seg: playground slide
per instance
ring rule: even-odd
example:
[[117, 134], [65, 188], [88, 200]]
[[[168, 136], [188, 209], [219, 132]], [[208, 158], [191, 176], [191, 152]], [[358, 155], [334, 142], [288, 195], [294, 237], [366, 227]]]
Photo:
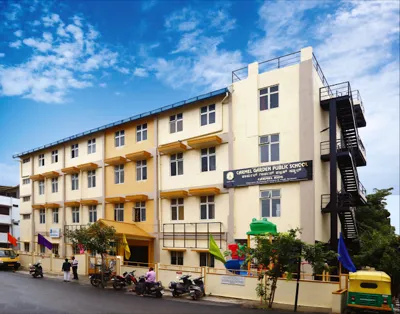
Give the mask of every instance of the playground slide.
[[226, 269], [227, 269], [235, 274], [240, 275], [247, 275], [247, 271], [246, 270], [242, 270], [241, 268], [244, 261], [242, 260], [235, 259], [231, 259], [231, 260], [226, 261], [225, 265]]

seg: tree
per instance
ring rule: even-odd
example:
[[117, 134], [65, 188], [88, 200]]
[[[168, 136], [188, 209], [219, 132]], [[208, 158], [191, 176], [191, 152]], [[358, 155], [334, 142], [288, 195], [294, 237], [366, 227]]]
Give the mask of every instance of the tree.
[[107, 226], [101, 225], [98, 221], [92, 224], [82, 228], [74, 230], [67, 230], [65, 235], [69, 240], [73, 246], [81, 245], [86, 251], [95, 252], [101, 255], [102, 265], [101, 278], [101, 282], [103, 288], [104, 286], [104, 280], [103, 276], [104, 272], [104, 254], [105, 254], [112, 249], [112, 244], [116, 239], [116, 232], [114, 227]]

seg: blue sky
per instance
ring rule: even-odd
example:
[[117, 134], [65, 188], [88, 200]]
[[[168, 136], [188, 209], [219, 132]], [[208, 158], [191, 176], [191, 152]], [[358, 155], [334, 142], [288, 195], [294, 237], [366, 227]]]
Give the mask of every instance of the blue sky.
[[254, 61], [263, 61], [311, 45], [330, 84], [350, 80], [352, 87], [360, 90], [364, 102], [368, 127], [359, 131], [367, 150], [368, 166], [360, 170], [360, 178], [370, 193], [375, 188], [395, 187], [394, 211], [398, 212], [399, 198], [399, 1], [347, 1], [343, 2], [303, 1], [243, 1], [223, 2], [201, 1], [83, 1], [17, 1], [0, 1], [0, 184], [16, 184], [18, 180], [18, 166], [11, 155], [104, 124], [229, 85], [232, 71]]

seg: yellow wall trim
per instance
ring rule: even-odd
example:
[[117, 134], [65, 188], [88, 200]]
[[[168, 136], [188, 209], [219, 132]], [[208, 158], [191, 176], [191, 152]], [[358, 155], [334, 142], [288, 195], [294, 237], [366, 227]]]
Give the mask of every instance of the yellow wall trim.
[[74, 174], [79, 173], [79, 169], [76, 167], [69, 167], [61, 169], [62, 172], [66, 174]]
[[35, 175], [30, 176], [30, 179], [33, 181], [40, 181], [44, 179], [43, 175], [39, 174]]
[[210, 187], [208, 188], [203, 188], [189, 189], [189, 194], [193, 196], [203, 196], [212, 195], [216, 195], [220, 194], [220, 189], [215, 187]]
[[136, 202], [140, 202], [147, 201], [148, 200], [148, 196], [143, 194], [138, 194], [136, 195], [130, 195], [126, 196], [126, 200], [129, 201]]
[[158, 147], [158, 149], [160, 153], [165, 154], [170, 154], [179, 153], [183, 152], [187, 150], [187, 146], [182, 143], [179, 141], [171, 143], [162, 145]]
[[143, 150], [138, 152], [127, 154], [125, 156], [126, 158], [132, 161], [145, 160], [146, 160], [152, 157], [151, 153], [148, 152]]
[[48, 178], [53, 178], [58, 177], [61, 175], [58, 172], [54, 171], [48, 171], [50, 172], [46, 172], [42, 174], [43, 177]]
[[89, 199], [85, 200], [81, 200], [80, 203], [83, 205], [97, 205], [98, 203], [98, 201], [96, 200]]
[[177, 198], [184, 198], [188, 196], [188, 192], [184, 190], [175, 190], [177, 191], [161, 192], [159, 197], [168, 199]]
[[105, 198], [105, 201], [109, 203], [123, 203], [125, 202], [125, 198], [121, 197], [108, 197], [110, 198]]
[[83, 163], [85, 164], [76, 165], [78, 166], [76, 167], [82, 171], [87, 171], [94, 170], [98, 168], [98, 165], [95, 163]]
[[78, 207], [80, 206], [80, 202], [78, 201], [68, 201], [64, 203], [65, 207]]
[[109, 165], [116, 165], [123, 164], [127, 162], [126, 158], [122, 156], [118, 156], [116, 157], [108, 158], [104, 160], [105, 163]]
[[199, 138], [189, 139], [187, 142], [190, 147], [198, 149], [199, 148], [205, 148], [207, 147], [220, 145], [222, 143], [222, 139], [218, 136], [216, 135], [212, 135], [214, 136], [210, 136]]

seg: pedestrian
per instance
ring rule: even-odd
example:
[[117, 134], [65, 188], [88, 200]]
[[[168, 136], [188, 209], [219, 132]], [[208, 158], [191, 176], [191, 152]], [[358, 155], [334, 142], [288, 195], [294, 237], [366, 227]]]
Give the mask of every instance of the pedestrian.
[[72, 260], [72, 265], [73, 277], [74, 275], [73, 279], [75, 280], [78, 280], [78, 275], [77, 271], [78, 267], [78, 261], [73, 255]]
[[62, 270], [64, 273], [64, 282], [70, 282], [70, 277], [71, 263], [69, 263], [67, 258], [66, 257], [65, 261], [62, 266]]

